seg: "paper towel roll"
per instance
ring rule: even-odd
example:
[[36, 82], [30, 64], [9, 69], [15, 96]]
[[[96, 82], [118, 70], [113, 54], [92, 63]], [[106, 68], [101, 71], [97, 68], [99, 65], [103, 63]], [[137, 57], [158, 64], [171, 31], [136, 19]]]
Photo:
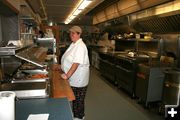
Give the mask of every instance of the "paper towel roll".
[[15, 120], [15, 92], [9, 91], [4, 91], [0, 92], [0, 120]]

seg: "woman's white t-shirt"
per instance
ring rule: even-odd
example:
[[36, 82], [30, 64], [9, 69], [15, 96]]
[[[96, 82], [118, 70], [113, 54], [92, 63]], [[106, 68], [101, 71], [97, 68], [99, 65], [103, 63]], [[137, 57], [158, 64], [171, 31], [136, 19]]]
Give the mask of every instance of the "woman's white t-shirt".
[[70, 85], [74, 87], [83, 87], [87, 86], [87, 85], [89, 81], [89, 62], [88, 51], [86, 46], [82, 40], [83, 39], [80, 39], [75, 42], [76, 43], [71, 43], [71, 44], [64, 54], [63, 55], [61, 61], [61, 69], [66, 73], [68, 72], [71, 67], [73, 63], [79, 63], [79, 65], [75, 72], [73, 74], [69, 79]]

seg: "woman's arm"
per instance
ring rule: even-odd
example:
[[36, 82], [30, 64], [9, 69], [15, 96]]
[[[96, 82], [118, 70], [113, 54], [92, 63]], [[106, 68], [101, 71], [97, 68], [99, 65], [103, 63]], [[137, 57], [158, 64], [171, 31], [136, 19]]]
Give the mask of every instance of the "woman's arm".
[[67, 79], [71, 77], [78, 67], [79, 65], [79, 63], [73, 63], [71, 67], [67, 73], [66, 75], [65, 73], [60, 76], [64, 79]]

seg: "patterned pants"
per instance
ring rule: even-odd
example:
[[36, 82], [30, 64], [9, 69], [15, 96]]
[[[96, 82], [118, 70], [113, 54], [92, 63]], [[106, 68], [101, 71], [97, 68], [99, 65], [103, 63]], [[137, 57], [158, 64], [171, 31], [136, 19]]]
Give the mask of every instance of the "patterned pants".
[[81, 88], [77, 87], [72, 87], [72, 89], [74, 93], [76, 99], [72, 102], [72, 108], [74, 116], [75, 117], [81, 119], [85, 116], [84, 109], [84, 102], [87, 89], [87, 85], [86, 87], [79, 87]]

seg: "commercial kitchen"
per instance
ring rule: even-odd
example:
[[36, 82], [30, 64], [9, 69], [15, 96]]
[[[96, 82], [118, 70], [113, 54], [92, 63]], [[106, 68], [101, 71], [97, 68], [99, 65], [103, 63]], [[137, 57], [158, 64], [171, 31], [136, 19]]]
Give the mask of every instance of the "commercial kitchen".
[[61, 75], [64, 71], [53, 69], [61, 65], [61, 60], [62, 56], [71, 43], [69, 35], [69, 29], [73, 26], [77, 26], [81, 27], [82, 31], [81, 37], [85, 44], [88, 50], [90, 65], [90, 75], [89, 82], [85, 99], [85, 120], [150, 120], [179, 119], [178, 114], [180, 114], [177, 107], [179, 105], [180, 93], [180, 0], [0, 0], [0, 120], [73, 120], [72, 105], [72, 101], [76, 99], [68, 80], [64, 80]]

